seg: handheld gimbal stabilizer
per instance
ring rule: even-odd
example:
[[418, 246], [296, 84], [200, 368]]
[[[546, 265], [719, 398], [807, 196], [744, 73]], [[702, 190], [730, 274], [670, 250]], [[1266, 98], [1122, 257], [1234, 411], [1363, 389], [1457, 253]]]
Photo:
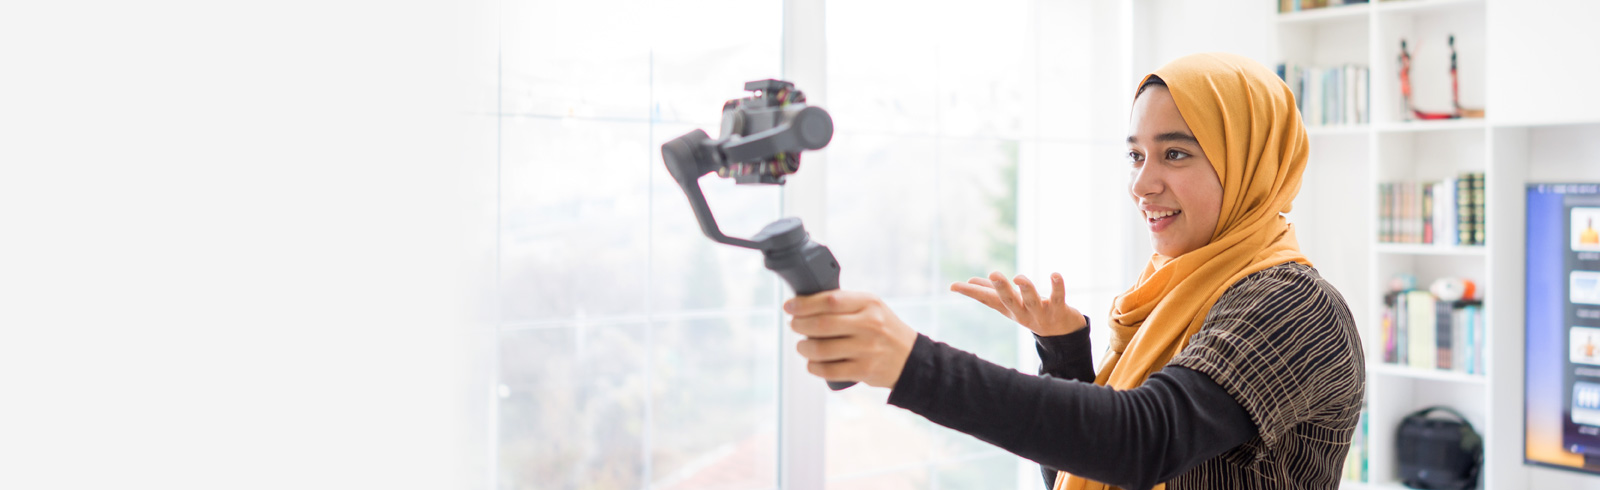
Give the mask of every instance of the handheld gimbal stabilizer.
[[[662, 145], [663, 159], [669, 171], [687, 196], [702, 230], [708, 237], [717, 242], [762, 251], [766, 268], [779, 274], [799, 296], [838, 289], [839, 265], [828, 248], [812, 240], [798, 218], [786, 217], [768, 225], [750, 239], [728, 237], [721, 232], [698, 184], [698, 178], [714, 171], [722, 178], [733, 177], [738, 184], [784, 184], [786, 175], [798, 170], [801, 152], [826, 147], [834, 133], [831, 117], [823, 108], [806, 106], [804, 95], [786, 81], [768, 79], [745, 83], [744, 90], [756, 92], [752, 97], [727, 101], [724, 105], [720, 139], [712, 140], [703, 130], [695, 130]], [[855, 382], [827, 382], [830, 388], [841, 391]]]

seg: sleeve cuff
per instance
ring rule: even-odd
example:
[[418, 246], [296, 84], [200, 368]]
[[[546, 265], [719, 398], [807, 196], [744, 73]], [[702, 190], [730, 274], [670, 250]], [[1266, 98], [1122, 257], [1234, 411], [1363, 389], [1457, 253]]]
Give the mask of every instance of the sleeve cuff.
[[1092, 363], [1092, 353], [1090, 335], [1091, 324], [1085, 314], [1085, 327], [1072, 333], [1055, 336], [1042, 337], [1034, 334], [1036, 349], [1041, 361], [1040, 374], [1058, 375], [1073, 370], [1072, 367], [1080, 363]]
[[889, 404], [909, 410], [915, 411], [927, 405], [936, 398], [936, 387], [935, 382], [938, 378], [936, 356], [939, 345], [923, 334], [919, 333], [912, 350], [887, 400]]

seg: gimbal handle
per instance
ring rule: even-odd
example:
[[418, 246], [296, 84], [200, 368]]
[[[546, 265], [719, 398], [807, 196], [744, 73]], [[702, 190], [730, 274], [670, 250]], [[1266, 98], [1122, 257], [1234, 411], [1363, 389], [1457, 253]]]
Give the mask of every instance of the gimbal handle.
[[[781, 276], [799, 296], [839, 289], [840, 266], [828, 248], [812, 239], [799, 218], [785, 217], [768, 225], [748, 240], [728, 236], [721, 232], [698, 184], [698, 178], [717, 169], [725, 157], [719, 142], [712, 140], [702, 130], [695, 130], [662, 145], [663, 160], [689, 201], [703, 232], [714, 241], [739, 247], [759, 250], [764, 254], [764, 266]], [[853, 386], [855, 382], [841, 382], [829, 381], [827, 386], [836, 391]]]

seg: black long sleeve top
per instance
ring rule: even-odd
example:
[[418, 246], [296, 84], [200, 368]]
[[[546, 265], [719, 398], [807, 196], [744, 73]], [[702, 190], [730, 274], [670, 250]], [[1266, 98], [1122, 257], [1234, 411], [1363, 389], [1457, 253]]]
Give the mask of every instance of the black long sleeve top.
[[1269, 489], [1291, 484], [1304, 488], [1338, 489], [1344, 458], [1361, 412], [1365, 375], [1359, 335], [1342, 295], [1307, 265], [1289, 262], [1250, 275], [1232, 285], [1211, 308], [1201, 329], [1171, 361], [1137, 388], [1120, 391], [1094, 384], [1088, 329], [1058, 337], [1035, 338], [1042, 365], [1037, 377], [987, 362], [969, 353], [919, 335], [888, 402], [919, 414], [936, 423], [966, 433], [1043, 465], [1046, 485], [1053, 485], [1055, 469], [1123, 488], [1144, 489], [1165, 481], [1179, 488]]
[[1040, 376], [1034, 377], [986, 361], [969, 353], [920, 335], [888, 402], [914, 412], [934, 422], [971, 435], [1040, 464], [1046, 488], [1053, 486], [1057, 469], [1123, 488], [1143, 489], [1168, 480], [1198, 464], [1256, 436], [1256, 430], [1248, 415], [1227, 392], [1205, 375], [1186, 368], [1170, 366], [1152, 375], [1143, 386], [1126, 392], [1095, 385], [1088, 327], [1067, 335], [1034, 338], [1041, 361]]

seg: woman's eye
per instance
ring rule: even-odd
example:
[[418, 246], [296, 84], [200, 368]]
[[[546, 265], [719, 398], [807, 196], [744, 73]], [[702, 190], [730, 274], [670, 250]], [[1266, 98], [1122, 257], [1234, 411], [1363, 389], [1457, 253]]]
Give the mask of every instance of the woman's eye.
[[1179, 150], [1173, 149], [1167, 151], [1166, 156], [1167, 160], [1177, 160], [1185, 158], [1189, 156], [1188, 154]]
[[1136, 163], [1143, 160], [1143, 157], [1139, 153], [1134, 151], [1130, 151], [1127, 155], [1128, 159], [1131, 163]]

